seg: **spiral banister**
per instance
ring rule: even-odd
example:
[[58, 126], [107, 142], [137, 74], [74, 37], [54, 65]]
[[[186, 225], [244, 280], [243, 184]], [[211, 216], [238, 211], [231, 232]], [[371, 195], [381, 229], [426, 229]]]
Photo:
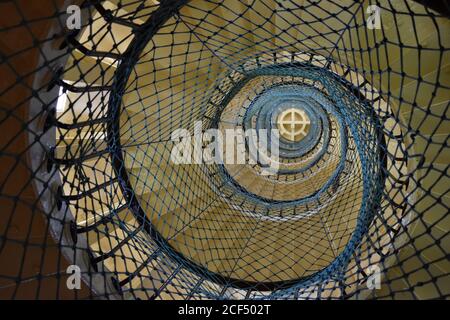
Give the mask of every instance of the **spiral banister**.
[[[199, 299], [419, 299], [448, 298], [450, 284], [448, 260], [448, 101], [450, 86], [448, 66], [448, 9], [444, 1], [381, 1], [163, 0], [45, 1], [40, 5], [8, 1], [0, 4], [4, 21], [0, 27], [1, 71], [5, 76], [0, 88], [2, 142], [0, 152], [3, 169], [0, 198], [5, 207], [0, 242], [0, 297], [12, 298]], [[230, 131], [257, 131], [257, 138], [269, 141], [268, 155], [279, 149], [278, 168], [272, 171], [260, 158], [253, 160], [251, 150], [259, 148], [253, 137], [242, 139], [243, 163], [213, 163], [204, 157], [225, 159], [217, 148], [220, 135], [226, 142]], [[66, 287], [67, 266], [79, 267], [84, 289], [76, 292]], [[191, 163], [177, 163], [172, 159], [175, 148], [192, 143]], [[73, 31], [67, 27], [69, 5], [79, 7], [81, 26]], [[376, 6], [381, 16], [380, 27], [370, 27], [368, 6]], [[370, 282], [375, 269], [381, 283], [374, 290]], [[282, 129], [276, 144], [271, 129]], [[183, 129], [184, 137], [173, 134]]]

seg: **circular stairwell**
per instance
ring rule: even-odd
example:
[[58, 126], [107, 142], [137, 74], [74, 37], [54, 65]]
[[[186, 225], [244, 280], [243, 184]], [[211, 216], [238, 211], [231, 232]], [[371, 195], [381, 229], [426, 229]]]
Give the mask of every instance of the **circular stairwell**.
[[[38, 43], [40, 64], [33, 72], [33, 90], [26, 101], [27, 113], [19, 116], [2, 107], [4, 123], [13, 118], [22, 121], [28, 139], [26, 151], [30, 176], [27, 185], [33, 185], [41, 210], [32, 209], [31, 215], [44, 215], [57, 248], [69, 263], [78, 265], [93, 297], [112, 299], [353, 299], [380, 298], [407, 299], [448, 298], [450, 287], [448, 197], [448, 105], [450, 97], [448, 11], [437, 4], [430, 7], [414, 1], [289, 1], [259, 0], [199, 1], [110, 0], [81, 2], [83, 27], [78, 31], [63, 30], [64, 15], [47, 14], [54, 35]], [[172, 135], [178, 129], [185, 129], [189, 138], [216, 129], [226, 138], [229, 130], [267, 129], [267, 140], [274, 139], [269, 130], [280, 129], [278, 170], [270, 172], [262, 161], [216, 164], [200, 158], [214, 139], [199, 142], [204, 146], [191, 154], [201, 160], [195, 164], [175, 164], [170, 155], [180, 140]], [[381, 29], [368, 29], [366, 7], [374, 3], [381, 9]], [[370, 290], [368, 282], [374, 269], [381, 273], [381, 288]], [[7, 252], [12, 224], [7, 221], [2, 250]], [[1, 196], [21, 204], [20, 193], [9, 195], [2, 189]], [[243, 140], [246, 161], [255, 141]], [[18, 157], [4, 146], [1, 152], [2, 159]], [[22, 275], [7, 275], [0, 268], [0, 277], [20, 280]], [[1, 86], [2, 97], [18, 88]], [[7, 54], [3, 59], [7, 65], [16, 54]], [[12, 209], [10, 216], [22, 214], [17, 208]], [[68, 1], [56, 9], [63, 13]], [[12, 181], [7, 175], [2, 186]], [[5, 32], [15, 29], [14, 23]]]

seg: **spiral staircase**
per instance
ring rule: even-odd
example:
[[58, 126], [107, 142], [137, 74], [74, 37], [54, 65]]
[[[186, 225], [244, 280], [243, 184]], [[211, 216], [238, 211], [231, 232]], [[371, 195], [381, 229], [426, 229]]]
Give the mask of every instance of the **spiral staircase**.
[[[5, 211], [0, 221], [0, 298], [201, 299], [448, 299], [450, 292], [449, 239], [449, 134], [450, 60], [449, 11], [445, 1], [390, 1], [166, 0], [44, 1], [38, 3], [0, 2], [1, 96], [0, 200]], [[268, 141], [272, 141], [271, 129], [280, 129], [278, 171], [267, 171], [267, 164], [251, 158], [252, 139], [242, 139], [245, 163], [215, 163], [204, 159], [214, 141], [210, 129], [217, 129], [228, 142], [230, 130], [266, 129]], [[181, 140], [173, 132], [184, 128], [187, 138], [199, 139], [196, 133], [208, 134], [189, 155], [198, 161], [193, 164], [175, 163], [170, 155]], [[78, 265], [84, 281], [82, 291], [71, 291], [66, 287], [67, 265]], [[81, 7], [81, 29], [68, 31], [66, 9], [71, 3]], [[369, 29], [367, 6], [380, 7], [381, 29]], [[375, 290], [368, 285], [374, 270], [379, 270], [381, 285]]]

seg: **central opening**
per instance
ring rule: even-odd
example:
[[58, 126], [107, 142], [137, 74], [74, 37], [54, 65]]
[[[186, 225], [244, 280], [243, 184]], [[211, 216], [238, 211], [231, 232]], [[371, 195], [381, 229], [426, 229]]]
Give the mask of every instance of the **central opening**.
[[307, 114], [303, 110], [296, 108], [290, 108], [281, 112], [277, 119], [277, 125], [281, 136], [290, 141], [297, 142], [302, 140], [308, 135], [310, 127], [310, 120]]

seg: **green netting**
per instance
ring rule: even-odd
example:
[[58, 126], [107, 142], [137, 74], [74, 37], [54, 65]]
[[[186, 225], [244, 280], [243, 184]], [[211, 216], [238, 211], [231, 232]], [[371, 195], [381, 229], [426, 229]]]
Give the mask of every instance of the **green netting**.
[[[0, 188], [0, 297], [8, 299], [30, 298], [183, 299], [427, 299], [449, 297], [448, 137], [449, 71], [449, 11], [445, 2], [393, 1], [166, 0], [160, 2], [149, 0], [63, 1], [46, 0], [38, 5], [23, 1], [0, 2], [0, 74], [1, 183]], [[227, 130], [278, 129], [281, 115], [294, 108], [308, 115], [308, 130], [300, 141], [280, 137], [279, 170], [267, 172], [267, 164], [251, 160], [252, 139], [243, 139], [245, 164], [199, 162], [192, 164], [176, 164], [171, 156], [175, 146], [198, 139], [198, 133], [221, 132], [227, 141]], [[207, 151], [218, 140], [208, 135], [191, 157]], [[70, 4], [80, 9], [80, 27], [74, 29], [67, 24], [78, 11], [66, 11]], [[80, 271], [83, 282], [80, 290], [70, 288], [73, 279], [71, 266]], [[184, 128], [183, 137], [173, 133]]]

